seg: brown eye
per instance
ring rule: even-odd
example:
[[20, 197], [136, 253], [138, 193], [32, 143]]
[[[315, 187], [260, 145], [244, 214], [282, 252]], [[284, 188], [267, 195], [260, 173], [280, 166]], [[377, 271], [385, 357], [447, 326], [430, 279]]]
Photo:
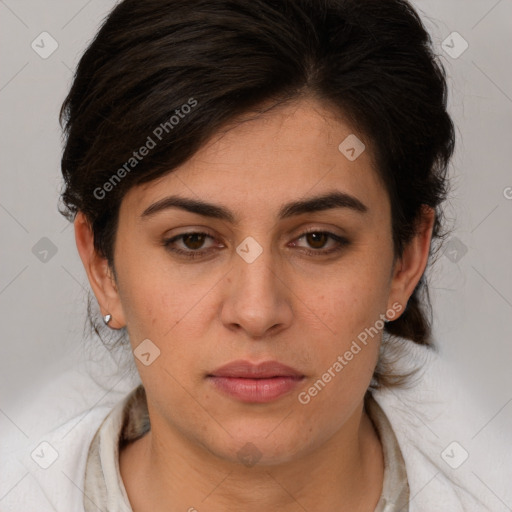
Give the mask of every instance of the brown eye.
[[[297, 240], [305, 239], [308, 247], [304, 247], [300, 246], [295, 243], [293, 245], [300, 248], [304, 252], [309, 255], [318, 256], [326, 255], [340, 251], [351, 243], [345, 238], [332, 233], [318, 230], [312, 230], [302, 234]], [[327, 249], [323, 249], [330, 239], [334, 242], [333, 247]]]
[[[212, 247], [203, 249], [205, 241], [208, 239], [214, 240], [214, 237], [202, 232], [190, 232], [188, 233], [184, 233], [163, 241], [163, 244], [166, 249], [180, 256], [191, 258], [198, 258], [202, 257], [207, 253], [211, 252]], [[181, 247], [176, 247], [178, 242], [181, 242]]]
[[325, 232], [312, 232], [314, 233], [309, 233], [306, 235], [306, 239], [308, 243], [312, 248], [319, 249], [323, 248], [323, 247], [327, 242], [329, 238]]
[[196, 250], [201, 249], [202, 246], [206, 237], [204, 233], [191, 233], [182, 236], [183, 244], [189, 249]]

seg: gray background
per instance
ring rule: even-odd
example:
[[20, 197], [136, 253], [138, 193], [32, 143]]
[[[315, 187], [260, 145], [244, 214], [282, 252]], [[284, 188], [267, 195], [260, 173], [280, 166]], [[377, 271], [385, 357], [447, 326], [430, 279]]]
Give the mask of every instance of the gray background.
[[[88, 282], [76, 249], [72, 227], [57, 211], [60, 176], [61, 135], [58, 123], [58, 111], [72, 80], [72, 71], [84, 49], [115, 2], [108, 0], [51, 0], [0, 0], [1, 67], [0, 71], [1, 143], [0, 223], [1, 229], [0, 305], [2, 333], [0, 365], [0, 430], [15, 440], [30, 437], [50, 425], [57, 412], [70, 412], [76, 405], [66, 392], [88, 381], [90, 392], [77, 392], [84, 407], [115, 400], [139, 379], [123, 377], [117, 370], [119, 359], [132, 354], [110, 355], [96, 338], [83, 339]], [[450, 169], [454, 188], [445, 210], [454, 230], [446, 250], [429, 273], [434, 310], [436, 340], [441, 352], [488, 412], [484, 421], [506, 422], [512, 418], [511, 360], [512, 276], [512, 172], [511, 122], [512, 118], [511, 44], [512, 0], [428, 0], [413, 2], [421, 12], [449, 74], [450, 111], [457, 126], [457, 150]], [[44, 60], [30, 46], [44, 30], [58, 42], [57, 50]], [[449, 57], [444, 48], [459, 52], [462, 43], [450, 36], [456, 30], [470, 46], [458, 58]], [[47, 237], [57, 253], [44, 255], [40, 250], [48, 245]]]

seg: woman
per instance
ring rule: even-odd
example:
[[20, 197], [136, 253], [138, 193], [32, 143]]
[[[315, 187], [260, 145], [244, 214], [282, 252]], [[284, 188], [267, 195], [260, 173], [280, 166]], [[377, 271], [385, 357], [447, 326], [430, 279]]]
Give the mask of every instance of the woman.
[[[505, 497], [504, 462], [493, 452], [493, 467], [483, 454], [471, 453], [478, 466], [465, 464], [469, 454], [463, 441], [464, 418], [453, 408], [457, 393], [431, 348], [432, 342], [424, 272], [442, 228], [442, 203], [447, 194], [446, 169], [454, 147], [454, 129], [446, 108], [445, 72], [432, 53], [430, 40], [417, 14], [406, 1], [221, 0], [124, 0], [115, 7], [81, 60], [61, 113], [67, 138], [62, 161], [64, 214], [74, 222], [77, 247], [108, 330], [120, 331], [133, 354], [142, 383], [112, 409], [99, 408], [50, 434], [40, 453], [44, 460], [53, 449], [60, 457], [38, 474], [32, 489], [18, 502], [41, 510], [204, 511], [338, 511], [501, 510], [504, 505], [483, 486], [475, 490], [473, 473]], [[439, 423], [440, 415], [452, 412], [451, 422]]]

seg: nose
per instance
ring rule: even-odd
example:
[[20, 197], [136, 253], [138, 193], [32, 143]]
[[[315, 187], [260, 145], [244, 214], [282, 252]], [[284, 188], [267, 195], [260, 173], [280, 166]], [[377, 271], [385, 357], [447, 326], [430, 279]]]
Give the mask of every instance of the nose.
[[252, 262], [250, 258], [245, 258], [244, 253], [234, 255], [233, 267], [226, 278], [227, 284], [221, 311], [221, 320], [226, 327], [231, 330], [245, 331], [246, 336], [252, 339], [259, 339], [274, 335], [288, 327], [292, 319], [292, 309], [290, 300], [293, 295], [282, 271], [280, 271], [276, 261], [272, 261], [271, 249], [265, 249]]

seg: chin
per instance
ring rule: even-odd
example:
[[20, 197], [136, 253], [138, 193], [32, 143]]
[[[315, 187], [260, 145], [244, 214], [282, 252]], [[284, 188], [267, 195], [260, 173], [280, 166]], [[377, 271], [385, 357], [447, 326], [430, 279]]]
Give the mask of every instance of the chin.
[[294, 435], [286, 428], [281, 430], [278, 426], [279, 421], [266, 423], [264, 428], [256, 429], [254, 425], [247, 428], [241, 427], [236, 433], [228, 429], [232, 436], [224, 436], [220, 444], [211, 439], [208, 448], [214, 455], [231, 463], [239, 463], [249, 468], [256, 466], [274, 466], [288, 462], [297, 458], [306, 452], [313, 449], [311, 438], [305, 440], [300, 434]]

